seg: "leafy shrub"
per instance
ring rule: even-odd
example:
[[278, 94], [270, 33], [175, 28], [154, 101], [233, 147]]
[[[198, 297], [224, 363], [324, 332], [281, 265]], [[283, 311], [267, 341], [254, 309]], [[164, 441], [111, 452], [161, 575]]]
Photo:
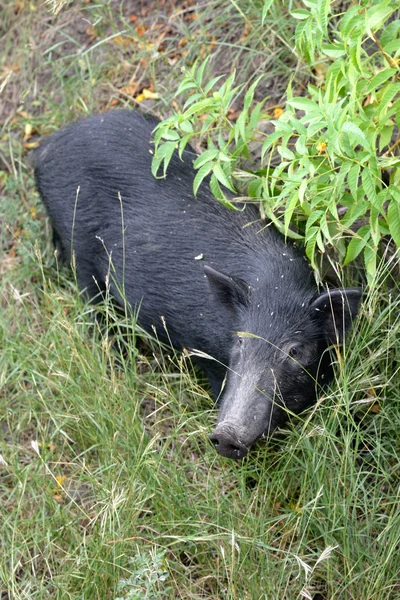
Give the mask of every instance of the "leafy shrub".
[[[324, 253], [327, 247], [333, 247], [339, 262], [345, 265], [362, 253], [369, 283], [373, 282], [376, 272], [378, 249], [383, 236], [391, 236], [400, 247], [400, 136], [400, 21], [397, 2], [386, 0], [359, 1], [342, 14], [335, 14], [333, 0], [303, 0], [304, 8], [292, 10], [291, 17], [298, 20], [295, 37], [296, 50], [302, 62], [325, 74], [322, 85], [308, 85], [308, 97], [294, 96], [292, 83], [288, 85], [286, 108], [273, 118], [263, 113], [264, 101], [253, 104], [258, 80], [244, 94], [242, 111], [235, 123], [228, 118], [233, 102], [244, 87], [235, 85], [235, 73], [224, 79], [220, 76], [204, 83], [207, 60], [186, 71], [176, 93], [189, 95], [182, 110], [157, 126], [155, 140], [156, 150], [153, 162], [153, 174], [157, 174], [162, 166], [164, 177], [173, 152], [177, 147], [180, 154], [195, 135], [206, 139], [207, 150], [193, 162], [197, 172], [194, 183], [195, 194], [204, 177], [210, 176], [210, 186], [214, 195], [233, 208], [233, 204], [225, 197], [224, 188], [235, 192], [234, 177], [240, 176], [246, 181], [248, 198], [262, 201], [263, 211], [286, 236], [304, 240], [308, 257], [315, 268], [317, 252]], [[249, 143], [255, 141], [261, 144], [261, 165], [249, 172], [238, 171], [241, 159], [250, 157]], [[267, 117], [275, 129], [269, 134], [262, 133], [260, 125]], [[272, 2], [268, 0], [264, 5], [263, 18]]]

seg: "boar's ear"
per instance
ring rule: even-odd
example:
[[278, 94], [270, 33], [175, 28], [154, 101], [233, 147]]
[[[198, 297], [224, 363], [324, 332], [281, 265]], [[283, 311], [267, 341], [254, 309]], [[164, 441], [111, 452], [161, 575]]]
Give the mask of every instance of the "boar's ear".
[[322, 293], [312, 302], [310, 306], [312, 317], [316, 319], [321, 323], [325, 337], [329, 344], [339, 344], [343, 343], [344, 338], [351, 326], [352, 321], [355, 317], [357, 313], [362, 294], [361, 288], [352, 288], [350, 289], [333, 289]]
[[234, 311], [237, 305], [248, 305], [250, 287], [242, 279], [226, 275], [216, 270], [209, 266], [204, 265], [204, 272], [207, 277], [211, 287], [214, 293], [220, 301], [230, 309]]

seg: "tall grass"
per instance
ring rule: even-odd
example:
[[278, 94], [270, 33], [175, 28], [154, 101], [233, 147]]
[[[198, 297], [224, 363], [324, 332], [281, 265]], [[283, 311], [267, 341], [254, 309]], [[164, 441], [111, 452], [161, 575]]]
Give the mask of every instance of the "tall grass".
[[[133, 319], [117, 316], [110, 302], [101, 306], [102, 320], [95, 319], [93, 309], [79, 293], [72, 273], [57, 266], [50, 242], [49, 227], [34, 189], [26, 154], [34, 137], [22, 140], [28, 123], [42, 133], [87, 112], [103, 108], [115, 98], [135, 104], [120, 91], [145, 56], [148, 60], [141, 77], [160, 82], [161, 98], [152, 107], [160, 112], [170, 99], [165, 76], [166, 56], [154, 57], [150, 48], [104, 41], [119, 33], [124, 40], [136, 31], [122, 5], [76, 3], [62, 10], [55, 21], [41, 6], [35, 11], [24, 1], [19, 14], [2, 5], [1, 21], [10, 33], [3, 38], [7, 64], [18, 64], [1, 95], [9, 111], [3, 122], [0, 145], [3, 169], [0, 178], [1, 255], [0, 260], [0, 508], [1, 529], [0, 590], [4, 598], [125, 599], [293, 600], [302, 597], [317, 600], [395, 600], [400, 595], [399, 420], [400, 301], [394, 256], [381, 262], [376, 283], [370, 290], [346, 347], [336, 357], [336, 380], [314, 408], [290, 422], [286, 428], [239, 463], [219, 457], [207, 440], [217, 413], [200, 374], [181, 356], [141, 337]], [[213, 29], [222, 50], [245, 67], [251, 51], [231, 44], [227, 27], [228, 17], [242, 29], [259, 4], [222, 2]], [[200, 51], [217, 6], [210, 3], [191, 25], [178, 12], [165, 55], [172, 56], [173, 35], [191, 33], [191, 52]], [[291, 29], [282, 11], [269, 25], [283, 41], [274, 75], [280, 78], [292, 59], [286, 43]], [[96, 24], [97, 35], [84, 50], [76, 19], [83, 15]], [[170, 69], [177, 69], [186, 59], [183, 54]], [[15, 98], [26, 98], [21, 108]]]

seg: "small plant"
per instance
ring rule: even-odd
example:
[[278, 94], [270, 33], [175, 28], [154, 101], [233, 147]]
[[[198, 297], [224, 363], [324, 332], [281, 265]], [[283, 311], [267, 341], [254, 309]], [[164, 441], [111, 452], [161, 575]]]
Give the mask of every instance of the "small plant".
[[172, 588], [164, 586], [168, 575], [165, 565], [165, 552], [162, 550], [155, 550], [151, 552], [141, 553], [138, 551], [132, 560], [134, 571], [128, 579], [121, 579], [118, 585], [118, 595], [114, 600], [157, 600], [160, 596], [168, 593]]
[[400, 22], [397, 2], [371, 0], [355, 4], [342, 14], [333, 14], [334, 3], [327, 0], [304, 0], [304, 8], [292, 10], [291, 16], [299, 21], [295, 38], [299, 58], [325, 76], [320, 86], [309, 84], [307, 97], [294, 95], [292, 82], [288, 84], [286, 108], [272, 122], [275, 130], [267, 136], [259, 130], [260, 121], [267, 116], [263, 113], [264, 102], [253, 103], [257, 80], [244, 95], [243, 109], [236, 122], [229, 121], [228, 115], [232, 102], [243, 88], [234, 85], [234, 72], [219, 87], [220, 77], [203, 84], [206, 61], [186, 72], [176, 94], [190, 93], [182, 111], [159, 125], [155, 136], [156, 150], [152, 171], [156, 174], [163, 162], [163, 175], [176, 146], [180, 154], [194, 135], [206, 136], [207, 150], [193, 162], [198, 172], [194, 182], [195, 194], [202, 180], [210, 174], [210, 187], [216, 197], [233, 206], [225, 197], [224, 188], [234, 191], [233, 179], [242, 158], [249, 156], [249, 142], [262, 139], [261, 164], [251, 172], [241, 173], [246, 180], [248, 197], [262, 202], [265, 213], [287, 237], [304, 240], [308, 257], [315, 268], [317, 253], [324, 253], [328, 246], [334, 247], [339, 263], [348, 264], [362, 252], [369, 284], [374, 281], [377, 264], [377, 253], [382, 236], [391, 236], [400, 247], [400, 136]]

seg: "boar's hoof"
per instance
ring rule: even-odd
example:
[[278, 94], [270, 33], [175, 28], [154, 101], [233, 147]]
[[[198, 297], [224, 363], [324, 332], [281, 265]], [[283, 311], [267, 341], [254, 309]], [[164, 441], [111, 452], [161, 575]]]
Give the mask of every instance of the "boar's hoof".
[[229, 432], [225, 430], [219, 430], [210, 435], [210, 439], [214, 446], [217, 452], [222, 456], [233, 459], [241, 459], [248, 454], [248, 448], [241, 443], [236, 437]]

